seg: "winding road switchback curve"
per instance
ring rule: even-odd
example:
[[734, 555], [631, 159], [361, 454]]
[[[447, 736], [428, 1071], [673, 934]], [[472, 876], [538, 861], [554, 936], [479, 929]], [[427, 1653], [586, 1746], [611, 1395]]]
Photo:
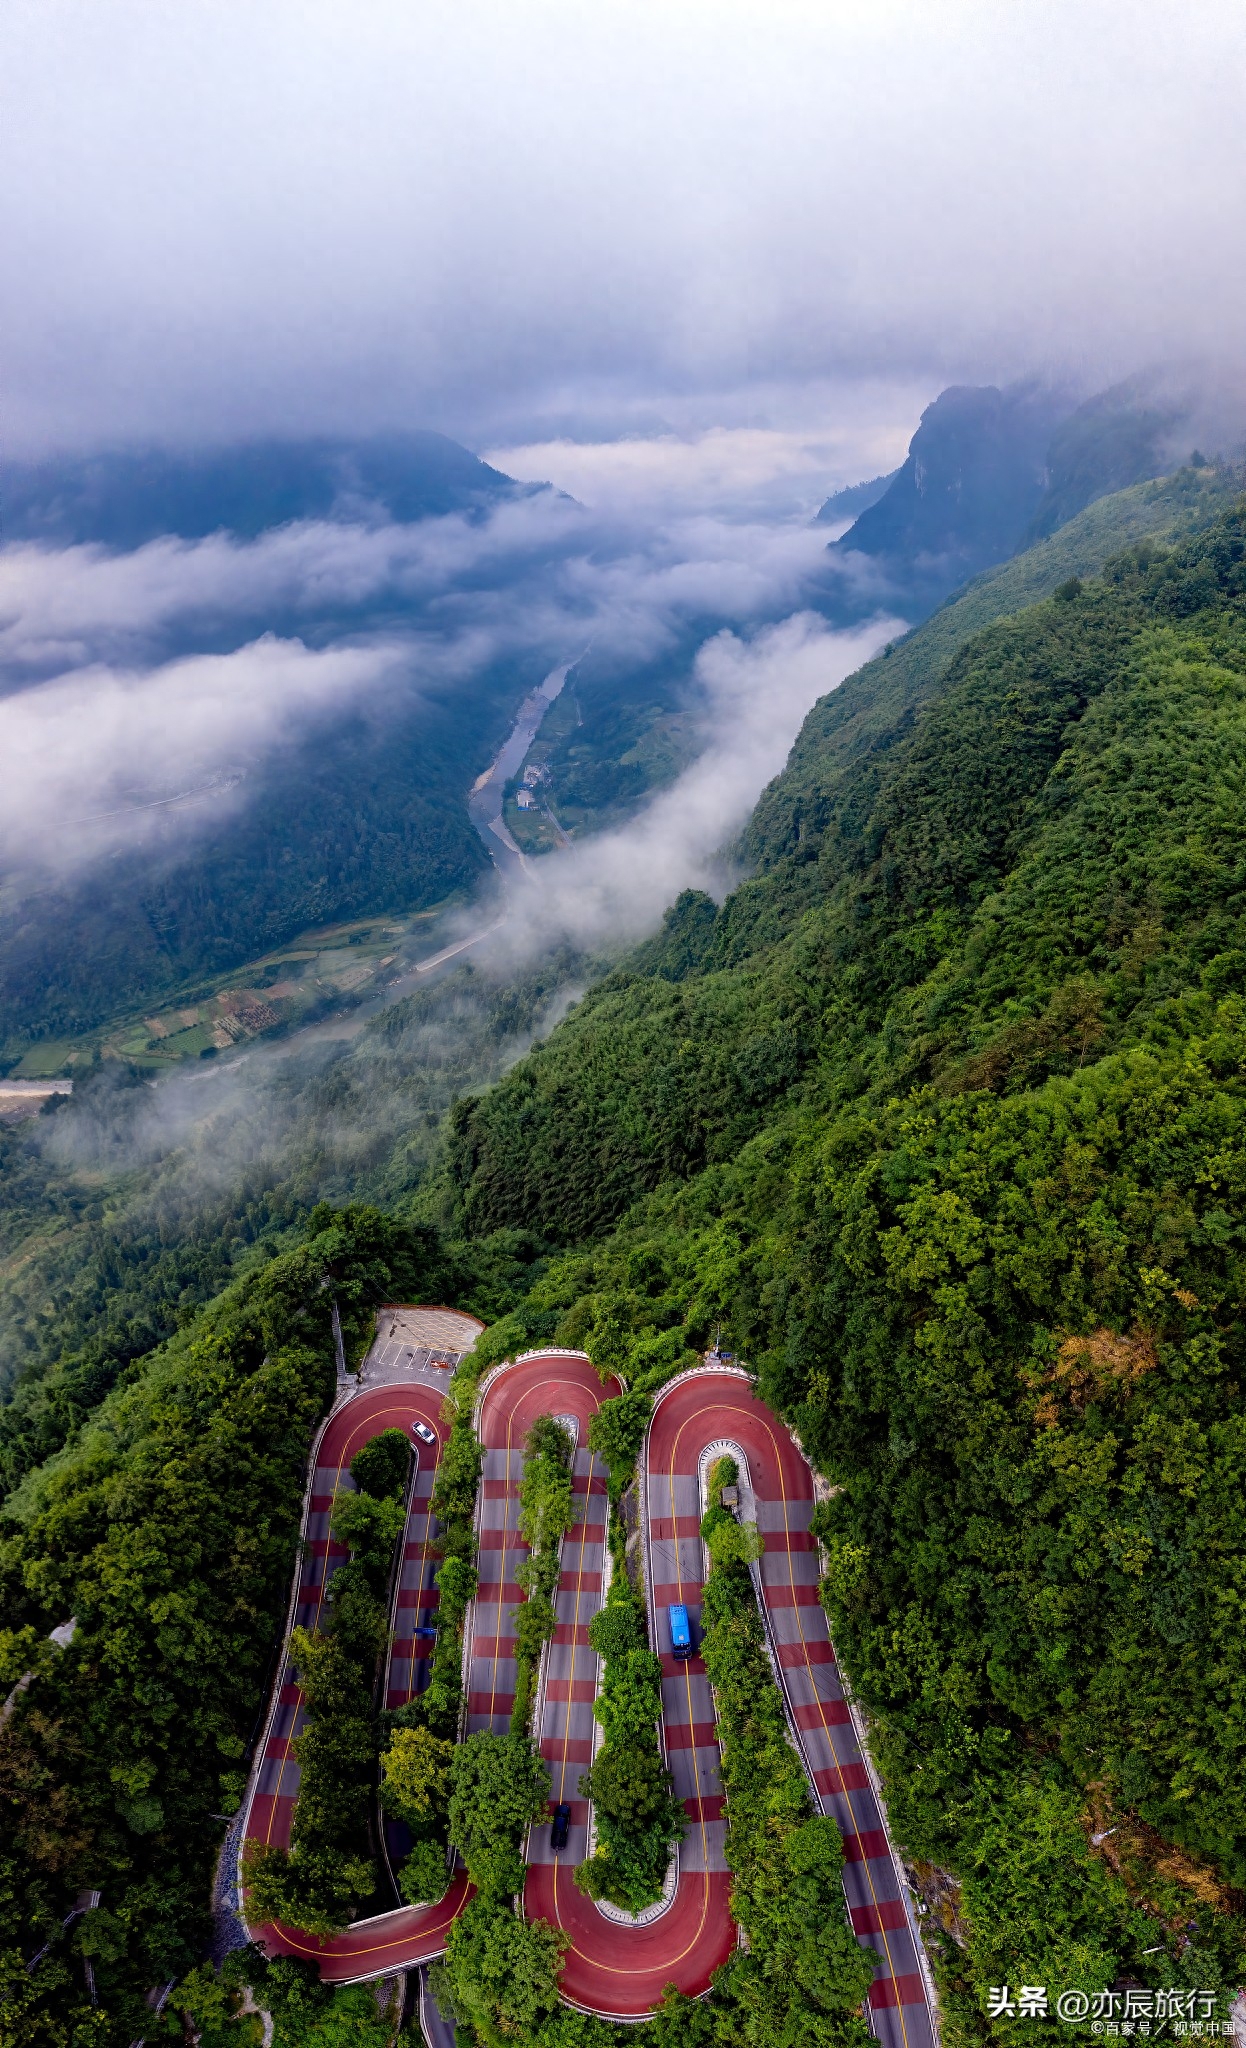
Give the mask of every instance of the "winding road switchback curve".
[[[746, 1374], [730, 1368], [707, 1366], [675, 1380], [658, 1394], [647, 1440], [644, 1480], [652, 1608], [660, 1615], [668, 1602], [684, 1601], [698, 1624], [706, 1558], [699, 1531], [703, 1508], [700, 1477], [703, 1456], [722, 1443], [743, 1451], [751, 1497], [744, 1505], [756, 1518], [766, 1546], [755, 1576], [775, 1667], [785, 1695], [790, 1724], [821, 1812], [835, 1819], [845, 1843], [844, 1891], [854, 1931], [879, 1957], [869, 1999], [871, 2029], [888, 2048], [934, 2048], [938, 2035], [912, 1912], [841, 1682], [817, 1588], [821, 1569], [810, 1525], [815, 1499], [812, 1470], [786, 1429], [757, 1397]], [[702, 1659], [680, 1663], [664, 1653], [664, 1705], [672, 1726], [690, 1725], [695, 1797], [710, 1808], [703, 1826], [715, 1842], [721, 1839], [713, 1708]]]
[[[570, 1940], [560, 1988], [568, 2002], [611, 2018], [639, 2020], [659, 2003], [667, 1982], [697, 1996], [735, 1946], [713, 1697], [700, 1656], [679, 1663], [666, 1650], [665, 1606], [684, 1601], [698, 1629], [706, 1562], [700, 1531], [704, 1462], [720, 1446], [743, 1453], [746, 1513], [755, 1515], [766, 1542], [756, 1581], [776, 1674], [783, 1688], [791, 1730], [821, 1811], [835, 1819], [845, 1844], [844, 1890], [853, 1927], [878, 1958], [868, 2003], [871, 2029], [886, 2048], [935, 2048], [937, 2028], [911, 1907], [840, 1678], [818, 1594], [819, 1560], [810, 1524], [815, 1495], [809, 1463], [739, 1369], [711, 1363], [671, 1383], [658, 1394], [640, 1469], [641, 1516], [652, 1632], [663, 1666], [664, 1748], [689, 1823], [668, 1901], [636, 1923], [605, 1913], [574, 1886], [573, 1869], [588, 1851], [588, 1815], [578, 1780], [591, 1761], [599, 1661], [588, 1643], [588, 1623], [605, 1598], [606, 1472], [586, 1444], [592, 1414], [620, 1387], [601, 1381], [583, 1354], [550, 1349], [497, 1368], [482, 1385], [475, 1421], [485, 1453], [478, 1508], [479, 1593], [469, 1613], [465, 1658], [467, 1730], [507, 1731], [517, 1684], [513, 1612], [522, 1598], [514, 1573], [525, 1551], [518, 1525], [524, 1437], [539, 1414], [572, 1421], [577, 1440], [572, 1479], [578, 1519], [564, 1541], [555, 1636], [546, 1649], [534, 1733], [552, 1774], [551, 1797], [572, 1805], [571, 1836], [561, 1855], [550, 1851], [548, 1824], [531, 1831], [524, 1911], [560, 1927]], [[327, 1519], [333, 1493], [360, 1444], [383, 1428], [427, 1421], [439, 1440], [420, 1466], [408, 1517], [385, 1704], [398, 1705], [420, 1687], [420, 1640], [412, 1633], [436, 1607], [428, 1500], [441, 1440], [440, 1407], [449, 1373], [419, 1351], [395, 1356], [394, 1323], [387, 1346], [379, 1337], [366, 1367], [384, 1382], [363, 1386], [332, 1413], [316, 1450], [294, 1623], [315, 1625], [327, 1579], [346, 1554], [328, 1540]], [[258, 1929], [268, 1949], [315, 1959], [325, 1981], [342, 1983], [414, 1966], [437, 1956], [471, 1889], [461, 1874], [439, 1906], [384, 1913], [323, 1941], [281, 1926]], [[302, 1722], [301, 1694], [286, 1666], [253, 1782], [245, 1839], [287, 1844], [299, 1781], [289, 1744]]]
[[[429, 1502], [445, 1432], [440, 1417], [457, 1343], [466, 1351], [482, 1325], [449, 1311], [386, 1309], [359, 1381], [331, 1413], [314, 1448], [298, 1578], [289, 1626], [315, 1627], [321, 1619], [328, 1582], [348, 1552], [329, 1537], [329, 1514], [335, 1492], [350, 1485], [349, 1464], [363, 1444], [385, 1429], [397, 1427], [410, 1437], [412, 1421], [420, 1420], [435, 1432], [436, 1445], [416, 1444], [417, 1466], [409, 1506], [395, 1601], [395, 1629], [386, 1674], [386, 1705], [399, 1705], [419, 1688], [428, 1642], [414, 1634], [436, 1607]], [[275, 1923], [250, 1929], [271, 1954], [282, 1953], [318, 1962], [322, 1981], [339, 1985], [410, 1967], [443, 1954], [447, 1932], [471, 1893], [461, 1872], [442, 1901], [432, 1907], [405, 1907], [358, 1922], [337, 1936], [322, 1939]], [[300, 1774], [291, 1745], [306, 1723], [301, 1690], [288, 1659], [288, 1629], [286, 1652], [252, 1779], [242, 1844], [289, 1845]]]

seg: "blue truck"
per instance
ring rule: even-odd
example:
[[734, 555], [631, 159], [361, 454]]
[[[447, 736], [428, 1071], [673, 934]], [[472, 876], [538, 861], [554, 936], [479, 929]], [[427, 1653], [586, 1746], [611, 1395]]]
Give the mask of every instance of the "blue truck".
[[668, 1606], [668, 1618], [673, 1656], [680, 1660], [690, 1658], [692, 1654], [692, 1641], [689, 1617], [686, 1605], [680, 1603]]

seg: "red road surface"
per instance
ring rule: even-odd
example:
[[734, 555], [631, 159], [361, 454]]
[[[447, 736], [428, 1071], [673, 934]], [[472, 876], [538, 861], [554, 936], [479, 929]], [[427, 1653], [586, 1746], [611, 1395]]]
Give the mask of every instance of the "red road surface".
[[[418, 1445], [417, 1499], [426, 1501], [442, 1440], [440, 1413], [443, 1389], [424, 1380], [361, 1391], [331, 1416], [316, 1454], [304, 1557], [294, 1618], [295, 1626], [315, 1627], [321, 1616], [327, 1581], [348, 1553], [328, 1537], [328, 1516], [335, 1490], [348, 1478], [347, 1468], [361, 1445], [386, 1428], [399, 1427], [409, 1434], [412, 1421], [422, 1419], [437, 1432], [437, 1447]], [[471, 1892], [462, 1874], [438, 1906], [406, 1907], [359, 1923], [327, 1940], [276, 1924], [252, 1930], [268, 1950], [317, 1960], [324, 1982], [347, 1982], [427, 1960], [444, 1952], [446, 1932]], [[287, 1663], [266, 1736], [245, 1830], [245, 1841], [288, 1846], [300, 1777], [289, 1745], [304, 1723], [301, 1691]]]
[[[567, 1851], [552, 1852], [547, 1828], [534, 1830], [525, 1900], [527, 1916], [549, 1919], [571, 1938], [560, 1985], [564, 1996], [579, 2006], [621, 2018], [637, 2018], [656, 2007], [668, 1982], [693, 1996], [708, 1989], [712, 1971], [731, 1954], [737, 1936], [728, 1908], [729, 1880], [722, 1852], [723, 1822], [708, 1816], [697, 1795], [719, 1791], [712, 1705], [695, 1701], [692, 1686], [668, 1680], [663, 1687], [665, 1741], [679, 1796], [683, 1797], [691, 1825], [680, 1850], [675, 1894], [660, 1916], [640, 1926], [609, 1918], [574, 1885], [573, 1870], [587, 1850], [587, 1805], [578, 1795], [579, 1777], [591, 1760], [598, 1659], [587, 1644], [587, 1622], [603, 1601], [604, 1526], [595, 1522], [590, 1530], [567, 1537], [558, 1609], [560, 1626], [549, 1653], [547, 1685], [538, 1737], [552, 1774], [552, 1797], [572, 1804], [573, 1825]], [[709, 1757], [699, 1767], [706, 1784], [698, 1781], [698, 1752], [691, 1747], [695, 1720], [709, 1718]], [[581, 1454], [586, 1479], [604, 1490], [604, 1480]]]
[[[702, 1504], [698, 1473], [703, 1454], [725, 1439], [740, 1448], [748, 1471], [743, 1511], [755, 1517], [766, 1542], [757, 1577], [769, 1637], [794, 1732], [822, 1810], [836, 1820], [845, 1843], [845, 1894], [853, 1927], [879, 1958], [869, 2000], [871, 2030], [890, 2048], [933, 2048], [938, 2035], [926, 1997], [914, 1925], [844, 1695], [818, 1594], [819, 1562], [809, 1524], [814, 1503], [812, 1472], [786, 1429], [756, 1396], [746, 1376], [723, 1368], [704, 1368], [675, 1381], [658, 1396], [648, 1440], [647, 1467], [651, 1598], [662, 1634], [664, 1606], [678, 1600], [690, 1605], [696, 1641], [703, 1552], [698, 1530]], [[699, 1722], [704, 1711], [696, 1695], [702, 1660], [667, 1668], [684, 1673], [692, 1711]]]
[[[664, 1735], [669, 1764], [689, 1818], [674, 1895], [665, 1909], [643, 1926], [611, 1920], [576, 1889], [571, 1872], [586, 1850], [587, 1808], [578, 1795], [578, 1777], [590, 1762], [597, 1661], [587, 1642], [587, 1623], [604, 1598], [605, 1475], [587, 1447], [588, 1421], [617, 1383], [602, 1387], [587, 1358], [553, 1351], [504, 1368], [487, 1382], [477, 1424], [485, 1451], [479, 1515], [480, 1581], [468, 1649], [468, 1728], [506, 1731], [516, 1680], [513, 1610], [522, 1597], [513, 1575], [525, 1549], [517, 1529], [523, 1436], [540, 1413], [574, 1417], [579, 1430], [573, 1482], [581, 1513], [564, 1546], [557, 1632], [548, 1654], [536, 1734], [552, 1775], [552, 1797], [569, 1799], [574, 1820], [567, 1852], [550, 1852], [547, 1826], [533, 1829], [524, 1910], [555, 1923], [571, 1937], [561, 1987], [569, 2001], [607, 2015], [635, 2018], [656, 2006], [668, 1981], [696, 1995], [736, 1944], [723, 1846], [725, 1828], [712, 1698], [701, 1658], [678, 1662], [669, 1655], [664, 1608], [677, 1600], [689, 1605], [696, 1640], [704, 1570], [700, 1468], [711, 1447], [727, 1440], [745, 1456], [745, 1514], [755, 1514], [766, 1541], [756, 1578], [791, 1726], [822, 1810], [836, 1818], [845, 1842], [845, 1891], [853, 1926], [879, 1959], [870, 1997], [870, 2026], [887, 2048], [932, 2048], [938, 2037], [925, 1995], [915, 1929], [839, 1679], [817, 1590], [818, 1558], [809, 1526], [814, 1499], [811, 1471], [790, 1437], [737, 1371], [709, 1366], [675, 1381], [658, 1396], [647, 1444], [642, 1507], [653, 1641], [663, 1660]], [[414, 1382], [361, 1393], [330, 1418], [317, 1458], [296, 1623], [311, 1627], [319, 1616], [326, 1578], [346, 1554], [327, 1539], [332, 1493], [359, 1445], [382, 1429], [422, 1417], [439, 1433], [419, 1482], [425, 1498], [441, 1437], [438, 1387]], [[344, 1982], [425, 1961], [444, 1950], [446, 1931], [471, 1892], [461, 1875], [442, 1903], [380, 1915], [324, 1942], [283, 1927], [260, 1930], [269, 1949], [317, 1958], [325, 1981]], [[287, 1669], [269, 1730], [246, 1827], [246, 1839], [288, 1843], [299, 1775], [288, 1748], [302, 1712], [298, 1689]], [[399, 1593], [418, 1616], [436, 1600], [427, 1569], [428, 1520], [412, 1508]], [[396, 1641], [387, 1677], [387, 1700], [405, 1697], [415, 1684], [409, 1621]]]

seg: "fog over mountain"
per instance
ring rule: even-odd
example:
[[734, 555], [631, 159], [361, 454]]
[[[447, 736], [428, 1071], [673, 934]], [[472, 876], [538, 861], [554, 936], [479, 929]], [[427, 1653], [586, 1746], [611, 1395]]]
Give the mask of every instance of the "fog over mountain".
[[1246, 265], [1246, 11], [1227, 0], [8, 0], [0, 59], [0, 2048], [500, 2048], [1021, 2048], [1042, 2038], [1246, 2036]]

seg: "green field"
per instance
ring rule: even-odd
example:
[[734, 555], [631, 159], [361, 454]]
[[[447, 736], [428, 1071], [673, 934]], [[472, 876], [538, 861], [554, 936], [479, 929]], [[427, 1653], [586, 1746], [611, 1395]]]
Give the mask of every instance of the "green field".
[[187, 984], [156, 1011], [124, 1014], [82, 1037], [40, 1041], [6, 1070], [19, 1078], [41, 1078], [66, 1073], [98, 1057], [125, 1061], [156, 1072], [188, 1059], [227, 1050], [230, 1044], [289, 1027], [380, 990], [404, 960], [435, 949], [437, 930], [455, 898], [405, 918], [370, 918], [306, 931], [283, 947], [211, 980]]

